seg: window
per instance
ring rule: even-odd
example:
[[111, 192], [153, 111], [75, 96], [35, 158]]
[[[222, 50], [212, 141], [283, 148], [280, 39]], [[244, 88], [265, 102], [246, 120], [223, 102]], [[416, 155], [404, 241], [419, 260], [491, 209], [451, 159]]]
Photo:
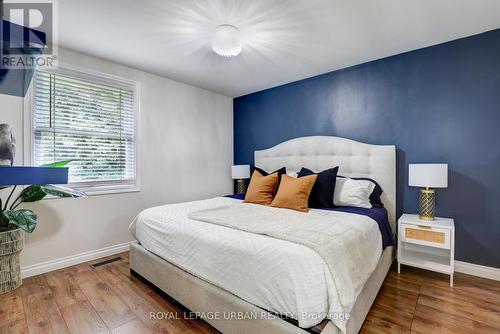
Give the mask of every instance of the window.
[[135, 120], [136, 122], [136, 84], [115, 79], [69, 70], [47, 71], [37, 70], [34, 77], [32, 99], [33, 124], [32, 157], [36, 166], [64, 160], [72, 160], [69, 172], [69, 185], [87, 191], [131, 189], [137, 187]]

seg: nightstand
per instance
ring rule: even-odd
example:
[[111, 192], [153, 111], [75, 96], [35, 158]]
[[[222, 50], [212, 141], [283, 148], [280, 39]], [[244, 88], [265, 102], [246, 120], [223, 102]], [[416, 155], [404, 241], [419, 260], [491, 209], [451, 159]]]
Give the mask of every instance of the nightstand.
[[398, 219], [398, 273], [400, 273], [401, 264], [412, 266], [450, 275], [450, 286], [453, 286], [454, 262], [454, 240], [455, 228], [453, 219], [436, 217], [433, 221], [420, 220], [418, 215], [404, 214]]

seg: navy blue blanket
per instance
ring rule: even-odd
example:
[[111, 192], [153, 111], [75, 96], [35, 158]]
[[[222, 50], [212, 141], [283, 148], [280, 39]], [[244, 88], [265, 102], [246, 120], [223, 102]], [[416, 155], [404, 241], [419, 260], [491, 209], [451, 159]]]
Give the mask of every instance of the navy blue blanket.
[[[321, 210], [336, 211], [350, 213], [368, 216], [377, 222], [379, 229], [381, 233], [383, 245], [383, 249], [389, 246], [393, 246], [395, 244], [391, 226], [388, 221], [388, 217], [386, 209], [382, 207], [369, 208], [349, 207], [337, 207], [333, 208], [325, 208]], [[244, 200], [245, 194], [239, 194], [237, 195], [230, 195], [224, 196], [231, 198], [240, 200]]]

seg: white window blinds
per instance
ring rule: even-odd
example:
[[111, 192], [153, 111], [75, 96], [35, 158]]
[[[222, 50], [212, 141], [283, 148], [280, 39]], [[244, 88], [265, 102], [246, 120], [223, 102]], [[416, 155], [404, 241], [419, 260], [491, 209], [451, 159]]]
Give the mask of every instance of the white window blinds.
[[103, 185], [119, 185], [135, 184], [135, 117], [134, 88], [121, 85], [104, 83], [101, 79], [87, 76], [83, 78], [76, 75], [55, 73], [38, 70], [35, 75], [33, 88], [34, 160], [36, 166], [64, 160], [73, 160], [70, 166], [69, 181], [73, 186], [89, 187]]

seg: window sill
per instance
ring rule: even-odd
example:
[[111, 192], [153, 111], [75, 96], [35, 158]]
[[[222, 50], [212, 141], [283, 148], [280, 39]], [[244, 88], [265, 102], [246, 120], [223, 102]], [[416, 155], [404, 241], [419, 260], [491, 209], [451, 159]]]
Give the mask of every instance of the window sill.
[[110, 194], [131, 193], [139, 192], [141, 191], [139, 187], [135, 186], [131, 186], [129, 187], [102, 187], [84, 188], [80, 188], [74, 187], [77, 189], [84, 192], [89, 196], [110, 195]]
[[[88, 197], [93, 196], [110, 195], [114, 194], [131, 193], [135, 193], [141, 191], [138, 186], [133, 186], [121, 187], [117, 186], [113, 187], [112, 186], [104, 187], [78, 187], [67, 185], [68, 187], [73, 188], [86, 193]], [[44, 200], [58, 199], [62, 198], [60, 197], [49, 195], [44, 198]]]

